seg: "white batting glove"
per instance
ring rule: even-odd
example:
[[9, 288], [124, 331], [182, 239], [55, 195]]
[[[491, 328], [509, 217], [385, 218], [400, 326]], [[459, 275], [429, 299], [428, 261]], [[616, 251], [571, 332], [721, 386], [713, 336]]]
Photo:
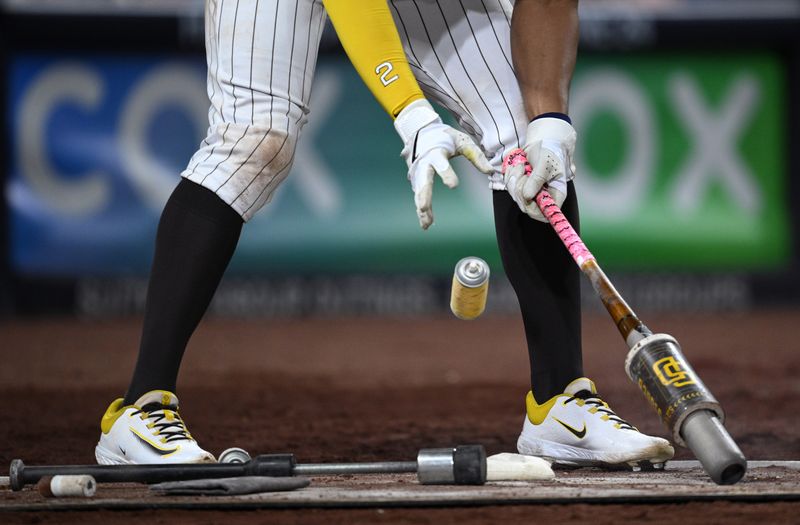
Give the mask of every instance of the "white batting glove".
[[571, 124], [559, 118], [543, 117], [533, 121], [528, 125], [524, 150], [530, 167], [527, 176], [525, 164], [509, 165], [504, 172], [504, 179], [507, 190], [522, 211], [536, 220], [547, 222], [535, 201], [535, 196], [545, 186], [558, 206], [562, 205], [567, 195], [567, 181], [574, 179], [575, 168], [573, 158], [577, 135]]
[[462, 155], [481, 171], [488, 174], [494, 171], [482, 151], [467, 135], [444, 124], [439, 116], [427, 100], [422, 99], [413, 102], [404, 108], [396, 118], [394, 126], [405, 144], [401, 154], [405, 159], [409, 168], [408, 177], [415, 196], [415, 203], [420, 225], [425, 231], [433, 223], [432, 194], [435, 174], [439, 175], [446, 187], [455, 188], [458, 184], [458, 179], [448, 160], [457, 155]]

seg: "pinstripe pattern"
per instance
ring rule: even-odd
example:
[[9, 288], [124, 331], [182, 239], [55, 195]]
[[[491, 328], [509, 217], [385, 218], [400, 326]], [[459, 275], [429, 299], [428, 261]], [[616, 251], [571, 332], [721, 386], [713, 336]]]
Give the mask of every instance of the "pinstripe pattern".
[[182, 175], [215, 192], [247, 221], [271, 197], [274, 190], [286, 176], [293, 160], [296, 141], [306, 118], [319, 41], [325, 19], [325, 12], [320, 0], [209, 0], [206, 5], [206, 45], [208, 68], [208, 88], [211, 103], [208, 134]]
[[[206, 4], [206, 45], [208, 69], [209, 131], [182, 175], [215, 192], [246, 220], [271, 199], [274, 191], [287, 176], [293, 162], [296, 142], [307, 117], [320, 38], [326, 17], [320, 0], [208, 0]], [[477, 140], [499, 171], [503, 151], [518, 146], [527, 123], [511, 60], [510, 47], [510, 4], [508, 0], [390, 0], [389, 4], [411, 66], [426, 95], [450, 111], [462, 127]], [[503, 188], [499, 173], [492, 178], [492, 188]]]
[[498, 173], [491, 178], [491, 186], [495, 189], [504, 189], [499, 171], [503, 152], [519, 145], [527, 124], [524, 106], [512, 65], [510, 47], [510, 3], [505, 0], [390, 0], [391, 9], [413, 71], [426, 95], [450, 111], [462, 127], [479, 142]]
[[[485, 99], [481, 89], [477, 86], [472, 75], [476, 72], [470, 73], [470, 69], [465, 64], [460, 51], [459, 53], [459, 45], [464, 45], [465, 40], [460, 37], [458, 46], [453, 36], [454, 29], [451, 28], [441, 4], [437, 2], [436, 5], [441, 16], [441, 20], [445, 28], [451, 44], [454, 55], [456, 57], [464, 76], [473, 90], [470, 94], [470, 100], [477, 98], [485, 109], [489, 119], [492, 123], [498, 141], [503, 149], [507, 149], [502, 139], [499, 125], [497, 119], [491, 110]], [[434, 54], [438, 54], [435, 46], [432, 50]], [[448, 67], [455, 65], [451, 59]], [[414, 0], [415, 5], [420, 2]], [[474, 38], [474, 33], [470, 35]], [[439, 43], [440, 47], [443, 44]]]
[[[496, 22], [500, 27], [504, 27], [497, 17], [497, 9], [491, 11], [491, 14], [485, 0], [480, 0], [483, 7], [498, 46], [502, 51], [503, 56], [509, 68], [513, 71], [513, 69], [510, 46], [510, 42], [508, 42], [504, 45], [500, 38], [498, 31], [495, 27]], [[510, 22], [504, 13], [502, 13], [505, 18], [505, 27], [510, 27]], [[497, 22], [492, 21], [492, 15], [494, 15], [497, 20]], [[500, 29], [501, 33], [504, 30]]]
[[[476, 43], [476, 47], [483, 63], [487, 74], [491, 77], [497, 90], [497, 93], [502, 101], [507, 111], [507, 116], [513, 123], [514, 117], [514, 113], [510, 106], [509, 99], [504, 92], [504, 90], [493, 71], [493, 67], [482, 49], [482, 45], [478, 43], [478, 36], [472, 24], [463, 0], [459, 1], [464, 15], [464, 19], [469, 27], [471, 36]], [[499, 43], [497, 36], [492, 27], [491, 21], [486, 10], [485, 4], [481, 3], [487, 15], [487, 22], [493, 33], [497, 42]], [[515, 146], [521, 143], [519, 134], [514, 125], [514, 131], [516, 142]], [[505, 54], [501, 51], [500, 55], [505, 58]], [[491, 57], [492, 61], [496, 60], [496, 57]], [[501, 137], [499, 140], [502, 145], [503, 141]], [[497, 119], [493, 121], [497, 125]], [[510, 66], [509, 61], [505, 62]], [[511, 73], [514, 73], [512, 66]], [[478, 12], [477, 16], [482, 16]], [[514, 85], [517, 84], [515, 79]]]
[[[291, 135], [287, 133], [278, 151], [267, 162], [259, 172], [255, 174], [230, 205], [235, 205], [245, 194], [258, 192], [257, 196], [248, 200], [251, 204], [245, 209], [245, 214], [249, 213], [259, 202], [265, 195], [266, 190], [271, 188], [265, 198], [270, 198], [274, 189], [285, 177], [294, 159], [294, 149], [295, 138], [291, 136], [291, 150], [290, 159], [280, 167], [273, 166], [273, 161], [283, 153], [286, 145]], [[294, 3], [294, 10], [288, 72], [287, 87], [287, 93], [292, 93], [292, 82], [294, 57], [296, 44], [298, 17], [298, 3]], [[257, 183], [267, 167], [276, 174], [263, 185]], [[296, 127], [303, 114], [291, 126], [290, 119], [291, 105], [286, 111], [286, 129], [291, 131], [293, 127]]]

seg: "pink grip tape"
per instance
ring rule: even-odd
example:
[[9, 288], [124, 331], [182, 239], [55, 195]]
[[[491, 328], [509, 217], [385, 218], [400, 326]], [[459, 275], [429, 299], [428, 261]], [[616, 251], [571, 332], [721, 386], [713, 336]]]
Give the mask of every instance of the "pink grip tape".
[[[546, 189], [542, 189], [536, 196], [537, 205], [553, 227], [575, 261], [580, 267], [586, 261], [595, 259], [578, 235]], [[526, 175], [530, 175], [532, 168], [528, 162], [524, 150], [518, 148], [509, 152], [503, 160], [503, 173], [510, 167], [524, 162]]]
[[587, 261], [595, 259], [572, 226], [556, 204], [549, 193], [544, 188], [536, 196], [536, 201], [541, 211], [553, 227], [573, 258], [580, 267]]

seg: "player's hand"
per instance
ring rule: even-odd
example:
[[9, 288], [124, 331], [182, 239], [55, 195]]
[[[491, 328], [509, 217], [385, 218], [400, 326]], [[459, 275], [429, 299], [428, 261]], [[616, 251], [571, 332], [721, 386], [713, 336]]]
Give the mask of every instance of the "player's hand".
[[432, 200], [432, 193], [435, 175], [439, 176], [447, 187], [454, 188], [458, 185], [458, 179], [448, 160], [457, 155], [462, 155], [466, 158], [482, 172], [489, 174], [494, 170], [479, 147], [465, 134], [445, 125], [427, 100], [422, 99], [413, 102], [403, 109], [397, 117], [394, 124], [404, 143], [404, 148], [401, 153], [409, 166], [408, 176], [415, 198], [415, 203], [420, 225], [425, 230], [433, 223]]
[[535, 201], [535, 197], [544, 186], [560, 208], [567, 195], [567, 181], [574, 177], [575, 169], [573, 158], [577, 135], [572, 125], [563, 119], [546, 117], [534, 120], [529, 124], [524, 149], [528, 164], [520, 163], [513, 164], [504, 162], [504, 179], [507, 190], [522, 211], [536, 220], [547, 222]]

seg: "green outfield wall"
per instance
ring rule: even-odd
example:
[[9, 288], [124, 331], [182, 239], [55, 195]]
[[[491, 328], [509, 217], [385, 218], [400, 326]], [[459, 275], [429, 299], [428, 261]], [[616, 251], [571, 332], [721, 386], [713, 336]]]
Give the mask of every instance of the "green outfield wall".
[[[786, 192], [787, 185], [786, 96], [782, 64], [770, 54], [689, 54], [584, 56], [579, 61], [571, 91], [571, 112], [579, 132], [576, 185], [581, 205], [582, 228], [586, 242], [607, 268], [648, 270], [777, 269], [789, 259], [789, 233]], [[454, 192], [439, 184], [434, 191], [435, 225], [427, 232], [419, 231], [397, 139], [390, 124], [344, 61], [320, 65], [314, 110], [293, 174], [274, 202], [248, 228], [234, 268], [252, 272], [264, 268], [286, 271], [323, 268], [336, 271], [447, 272], [458, 259], [467, 254], [484, 256], [499, 270], [489, 194], [484, 177], [462, 162], [458, 164], [462, 183]]]

